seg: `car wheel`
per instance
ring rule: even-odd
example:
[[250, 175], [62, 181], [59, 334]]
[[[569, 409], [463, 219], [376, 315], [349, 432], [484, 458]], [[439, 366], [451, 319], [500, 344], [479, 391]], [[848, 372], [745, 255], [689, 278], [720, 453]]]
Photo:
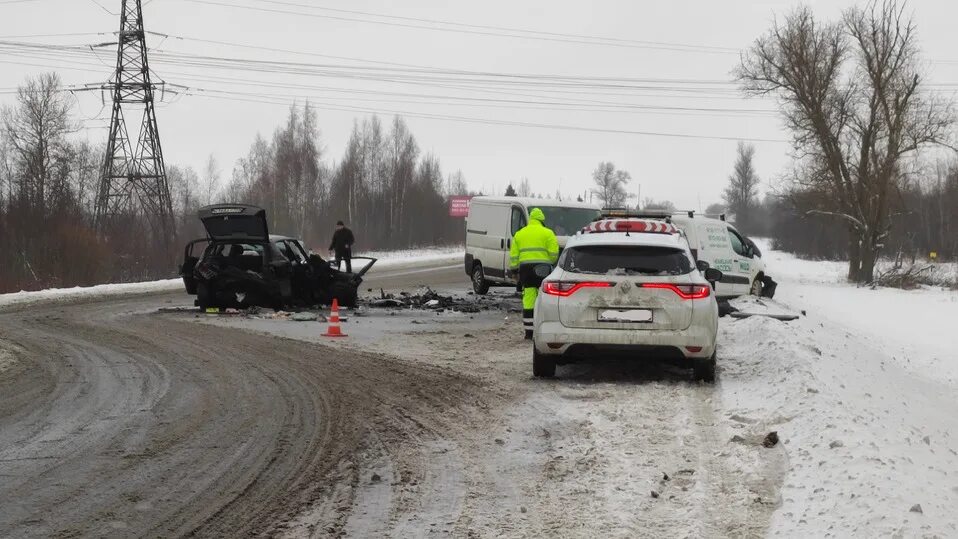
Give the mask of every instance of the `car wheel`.
[[485, 295], [489, 290], [489, 282], [484, 278], [484, 274], [482, 266], [480, 263], [476, 263], [473, 268], [472, 273], [472, 281], [474, 292], [479, 295]]
[[693, 358], [693, 375], [695, 380], [710, 383], [714, 382], [716, 369], [716, 353], [713, 352], [712, 356], [708, 358]]
[[548, 356], [541, 354], [533, 347], [533, 376], [540, 378], [550, 378], [555, 376], [556, 366], [556, 361]]
[[344, 307], [355, 308], [358, 303], [358, 290], [350, 284], [338, 283], [332, 286], [331, 294], [333, 298], [338, 299], [340, 305]]
[[756, 278], [753, 282], [750, 289], [750, 294], [754, 296], [761, 296], [763, 288], [763, 283], [760, 278]]
[[196, 284], [196, 292], [197, 298], [196, 302], [200, 309], [204, 311], [208, 308], [215, 307], [215, 303], [214, 298], [207, 284], [202, 282]]

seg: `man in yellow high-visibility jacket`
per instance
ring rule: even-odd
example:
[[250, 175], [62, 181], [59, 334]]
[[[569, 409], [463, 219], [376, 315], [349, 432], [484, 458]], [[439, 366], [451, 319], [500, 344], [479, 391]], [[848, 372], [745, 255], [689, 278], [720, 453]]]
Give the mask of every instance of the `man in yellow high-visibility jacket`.
[[510, 249], [510, 268], [513, 272], [518, 271], [519, 283], [523, 289], [523, 323], [527, 340], [532, 337], [534, 309], [539, 287], [545, 277], [537, 275], [536, 267], [543, 265], [554, 266], [557, 261], [559, 253], [558, 241], [553, 231], [545, 226], [545, 216], [541, 209], [533, 208], [529, 215], [529, 223], [515, 234]]

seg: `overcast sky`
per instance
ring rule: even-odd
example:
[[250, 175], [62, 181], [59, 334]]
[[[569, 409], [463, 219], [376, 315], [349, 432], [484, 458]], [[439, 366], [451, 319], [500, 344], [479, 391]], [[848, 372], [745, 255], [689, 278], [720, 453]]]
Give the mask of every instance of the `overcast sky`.
[[[167, 82], [207, 90], [207, 95], [167, 96], [158, 109], [159, 128], [167, 162], [202, 169], [208, 155], [217, 157], [225, 178], [259, 132], [268, 137], [283, 120], [292, 96], [310, 97], [318, 109], [326, 161], [339, 160], [358, 110], [380, 111], [386, 121], [393, 111], [403, 111], [423, 151], [438, 154], [446, 173], [461, 169], [472, 188], [499, 193], [510, 182], [527, 176], [536, 192], [578, 194], [590, 188], [591, 172], [600, 161], [611, 161], [632, 174], [631, 190], [646, 198], [673, 200], [679, 208], [700, 208], [719, 200], [735, 157], [735, 139], [757, 140], [756, 165], [767, 188], [789, 165], [789, 146], [773, 101], [741, 98], [729, 78], [740, 50], [769, 28], [772, 19], [801, 3], [789, 1], [487, 1], [482, 2], [334, 0], [151, 0], [144, 7], [146, 30], [177, 37], [149, 36], [154, 71]], [[121, 0], [0, 0], [0, 40], [82, 46], [112, 41]], [[9, 90], [42, 71], [58, 70], [67, 85], [107, 80], [115, 60], [115, 46], [96, 53], [15, 54], [0, 51], [0, 103], [13, 102]], [[912, 0], [931, 79], [950, 92], [958, 81], [958, 57], [953, 30], [958, 8], [954, 0]], [[249, 70], [245, 64], [189, 66], [194, 60], [172, 53], [307, 64], [308, 75], [289, 74], [290, 68]], [[78, 94], [78, 112], [85, 118], [110, 118], [98, 91]], [[561, 81], [539, 77], [521, 83], [471, 74], [449, 74], [450, 70], [571, 77]], [[821, 17], [834, 18], [854, 1], [807, 1]], [[106, 137], [105, 120], [90, 120], [87, 136], [98, 143]], [[444, 71], [425, 75], [407, 66], [426, 66]], [[472, 26], [439, 25], [423, 19], [454, 22]], [[75, 36], [17, 37], [81, 32]], [[667, 137], [639, 132], [716, 138]], [[563, 129], [520, 126], [516, 124], [552, 125]], [[532, 30], [520, 39], [511, 29]], [[366, 12], [387, 17], [341, 12], [336, 9]]]

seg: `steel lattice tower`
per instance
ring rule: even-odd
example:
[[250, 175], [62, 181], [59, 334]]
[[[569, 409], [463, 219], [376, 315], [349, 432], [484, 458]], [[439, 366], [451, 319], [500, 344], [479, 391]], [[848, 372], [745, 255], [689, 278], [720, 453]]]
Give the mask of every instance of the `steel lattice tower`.
[[[116, 217], [146, 216], [153, 230], [155, 239], [171, 246], [174, 235], [174, 223], [170, 193], [157, 126], [154, 105], [154, 85], [151, 81], [142, 15], [141, 0], [122, 0], [116, 70], [108, 87], [112, 92], [112, 113], [109, 136], [96, 203], [96, 221], [98, 229], [105, 230]], [[139, 132], [132, 138], [127, 128], [125, 111], [138, 113], [142, 109], [142, 116]]]

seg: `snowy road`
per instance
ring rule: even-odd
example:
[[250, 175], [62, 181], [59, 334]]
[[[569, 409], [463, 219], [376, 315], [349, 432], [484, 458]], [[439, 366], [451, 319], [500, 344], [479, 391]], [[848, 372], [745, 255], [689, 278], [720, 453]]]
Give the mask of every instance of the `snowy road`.
[[[0, 314], [0, 536], [265, 535], [379, 537], [741, 537], [956, 536], [958, 496], [958, 400], [952, 383], [916, 369], [869, 332], [831, 322], [836, 313], [802, 304], [810, 315], [789, 324], [766, 318], [721, 321], [719, 382], [714, 386], [690, 383], [688, 371], [655, 364], [600, 363], [560, 367], [556, 381], [533, 380], [530, 353], [512, 313], [495, 311], [474, 314], [374, 311], [345, 323], [350, 339], [330, 343], [319, 336], [322, 324], [156, 312], [157, 308], [189, 304], [185, 294], [155, 292], [151, 295], [76, 298], [70, 303], [16, 303]], [[454, 260], [438, 258], [427, 273], [398, 265], [370, 275], [368, 289], [410, 289], [425, 283], [447, 290], [465, 290], [469, 282]], [[787, 277], [779, 289], [786, 301], [763, 306], [742, 302], [743, 309], [784, 309], [829, 282]], [[774, 430], [782, 442], [768, 449], [761, 442]]]

